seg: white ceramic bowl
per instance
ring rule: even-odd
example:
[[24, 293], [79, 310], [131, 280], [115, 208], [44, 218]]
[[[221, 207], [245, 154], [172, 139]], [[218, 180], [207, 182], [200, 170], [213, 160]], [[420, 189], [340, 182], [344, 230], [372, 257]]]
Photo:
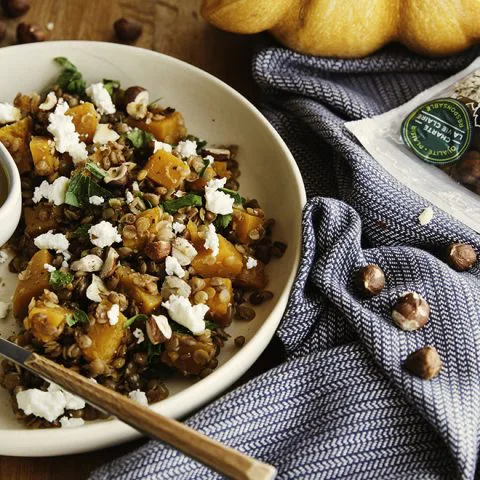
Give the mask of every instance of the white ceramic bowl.
[[[219, 359], [221, 364], [211, 375], [200, 381], [177, 379], [168, 383], [171, 395], [153, 408], [170, 417], [181, 417], [204, 404], [223, 391], [244, 373], [259, 356], [272, 337], [281, 319], [298, 265], [301, 245], [301, 214], [306, 198], [300, 174], [293, 157], [280, 137], [259, 111], [238, 93], [219, 80], [197, 68], [170, 57], [146, 50], [109, 43], [65, 41], [0, 48], [0, 64], [7, 75], [0, 76], [0, 101], [12, 101], [17, 92], [41, 91], [55, 79], [59, 71], [52, 59], [57, 56], [65, 56], [78, 66], [89, 83], [106, 78], [120, 80], [123, 86], [140, 85], [148, 89], [152, 98], [163, 97], [163, 103], [174, 107], [183, 113], [189, 132], [217, 144], [235, 143], [240, 146], [239, 160], [242, 173], [240, 180], [242, 194], [258, 199], [268, 215], [276, 219], [275, 238], [289, 243], [285, 257], [268, 265], [270, 280], [269, 288], [275, 293], [274, 299], [259, 308], [253, 322], [235, 322], [229, 330], [233, 337], [243, 334], [247, 340], [241, 351], [235, 348], [232, 341], [228, 342]], [[26, 430], [17, 423], [11, 411], [10, 400], [2, 388], [0, 394], [0, 455], [34, 456], [58, 455], [87, 451], [120, 443], [139, 435], [133, 429], [116, 420], [93, 422], [76, 429]], [[16, 277], [8, 274], [4, 264], [0, 269], [0, 276], [6, 280], [6, 286], [0, 289], [0, 300], [9, 299], [15, 287]], [[7, 323], [0, 322], [0, 332], [2, 336], [10, 335], [16, 326], [11, 318]]]
[[7, 178], [7, 182], [8, 194], [4, 203], [0, 207], [0, 247], [12, 236], [18, 224], [21, 213], [21, 201], [22, 203], [21, 192], [20, 177], [16, 165], [9, 153], [0, 141], [0, 166]]

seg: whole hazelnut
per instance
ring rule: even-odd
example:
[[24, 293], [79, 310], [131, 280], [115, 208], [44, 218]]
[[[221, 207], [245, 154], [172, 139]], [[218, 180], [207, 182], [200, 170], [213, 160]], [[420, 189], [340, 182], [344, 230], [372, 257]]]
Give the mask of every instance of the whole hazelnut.
[[7, 31], [7, 27], [5, 22], [1, 20], [0, 21], [0, 42], [5, 38]]
[[39, 25], [35, 24], [30, 24], [22, 22], [17, 25], [17, 43], [31, 43], [45, 41], [46, 37], [45, 33]]
[[363, 267], [357, 272], [356, 281], [357, 287], [359, 291], [363, 296], [367, 297], [371, 297], [379, 294], [383, 289], [385, 285], [385, 277], [384, 273], [378, 265], [370, 264]]
[[435, 347], [431, 346], [426, 346], [410, 354], [404, 362], [404, 367], [413, 374], [423, 379], [427, 380], [435, 378], [440, 372], [443, 365], [440, 357]]
[[477, 259], [477, 255], [474, 249], [471, 245], [467, 244], [459, 243], [453, 243], [448, 247], [447, 254], [447, 260], [449, 265], [453, 268], [458, 271], [465, 271], [470, 269], [476, 263]]
[[426, 300], [419, 294], [415, 292], [406, 292], [398, 299], [393, 308], [392, 313], [392, 319], [397, 326], [403, 330], [407, 331], [411, 331], [419, 329], [426, 325], [429, 319], [430, 309]]
[[124, 103], [126, 111], [131, 117], [137, 119], [141, 119], [145, 117], [148, 111], [149, 95], [148, 91], [141, 87], [137, 86], [133, 86], [128, 88], [125, 92], [124, 97]]
[[480, 193], [480, 152], [474, 150], [470, 150], [458, 161], [452, 169], [451, 174], [453, 178], [468, 188], [476, 193]]
[[24, 14], [29, 10], [30, 6], [29, 2], [26, 0], [2, 0], [1, 3], [4, 10], [6, 14], [10, 17], [16, 17], [20, 16]]
[[117, 36], [119, 40], [126, 42], [132, 42], [138, 39], [142, 33], [143, 27], [140, 23], [132, 19], [128, 18], [121, 18], [114, 22], [114, 29]]

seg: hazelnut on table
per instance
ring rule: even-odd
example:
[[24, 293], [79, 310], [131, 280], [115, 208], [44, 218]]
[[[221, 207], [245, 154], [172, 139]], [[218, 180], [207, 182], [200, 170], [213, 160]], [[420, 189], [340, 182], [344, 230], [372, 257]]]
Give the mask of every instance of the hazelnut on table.
[[404, 362], [404, 367], [411, 373], [423, 379], [427, 380], [435, 378], [440, 372], [443, 366], [441, 359], [435, 347], [431, 346], [426, 346], [410, 354]]
[[132, 42], [138, 39], [142, 33], [143, 27], [140, 23], [132, 19], [128, 18], [119, 18], [114, 24], [114, 29], [117, 36], [119, 40], [126, 42]]
[[36, 24], [30, 24], [22, 22], [17, 25], [16, 36], [17, 34], [17, 42], [22, 44], [25, 43], [31, 43], [45, 41], [46, 35], [42, 28]]
[[430, 309], [426, 300], [419, 294], [415, 292], [406, 292], [398, 299], [393, 308], [392, 313], [392, 319], [397, 326], [403, 330], [408, 331], [412, 331], [417, 330], [425, 326], [429, 319]]
[[26, 0], [2, 0], [1, 3], [3, 9], [8, 16], [13, 18], [18, 17], [24, 14], [29, 10], [30, 6], [29, 2]]
[[379, 294], [383, 289], [385, 285], [385, 276], [383, 270], [378, 265], [370, 264], [361, 268], [356, 275], [355, 281], [358, 291], [365, 297], [371, 297]]
[[453, 243], [448, 247], [447, 254], [447, 260], [449, 265], [453, 268], [458, 271], [464, 271], [468, 270], [473, 267], [477, 260], [477, 255], [474, 249], [471, 245], [463, 243]]

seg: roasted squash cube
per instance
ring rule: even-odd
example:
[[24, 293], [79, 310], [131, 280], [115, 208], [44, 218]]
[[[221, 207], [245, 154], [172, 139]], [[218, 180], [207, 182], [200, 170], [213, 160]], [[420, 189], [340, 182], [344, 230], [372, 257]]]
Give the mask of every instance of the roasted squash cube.
[[190, 169], [187, 164], [170, 153], [163, 150], [157, 150], [149, 159], [145, 167], [148, 173], [147, 178], [160, 185], [170, 188], [177, 188], [190, 173]]
[[[232, 220], [232, 228], [235, 233], [237, 238], [241, 243], [246, 244], [250, 244], [255, 240], [250, 237], [251, 234], [255, 239], [255, 237], [251, 232], [258, 229], [263, 226], [264, 221], [263, 217], [259, 217], [251, 214], [243, 210], [239, 209], [234, 209], [234, 212]], [[258, 235], [256, 238], [258, 239]]]
[[225, 239], [222, 235], [218, 234], [219, 242], [219, 251], [216, 257], [213, 257], [210, 250], [206, 250], [197, 242], [196, 246], [198, 253], [192, 261], [192, 266], [198, 275], [205, 277], [219, 277], [232, 278], [239, 274], [243, 267], [243, 257], [231, 242]]
[[31, 309], [25, 319], [24, 324], [26, 330], [30, 330], [35, 338], [45, 343], [54, 340], [59, 337], [62, 333], [66, 324], [67, 316], [71, 314], [71, 311], [63, 307], [56, 305], [46, 305], [40, 301]]
[[136, 120], [128, 116], [127, 123], [130, 125], [141, 129], [152, 134], [157, 140], [171, 144], [177, 144], [187, 133], [184, 123], [184, 119], [180, 112], [174, 112], [159, 120], [153, 120], [147, 124], [144, 120]]
[[230, 170], [228, 170], [228, 166], [226, 161], [214, 161], [213, 164], [213, 168], [216, 174], [217, 175], [222, 178], [227, 178], [227, 179], [231, 178], [232, 175]]
[[40, 176], [48, 176], [53, 174], [58, 170], [60, 162], [55, 153], [55, 145], [53, 141], [47, 137], [33, 136], [32, 135], [30, 143], [30, 149], [36, 174]]
[[140, 313], [147, 314], [151, 313], [160, 306], [162, 299], [156, 283], [157, 278], [152, 276], [138, 273], [127, 267], [123, 266], [116, 269], [115, 274], [119, 280], [118, 289], [130, 298], [130, 300], [134, 300], [139, 309]]
[[12, 304], [14, 316], [18, 319], [22, 319], [26, 316], [31, 299], [40, 296], [44, 290], [49, 288], [49, 273], [44, 267], [45, 264], [50, 264], [53, 260], [52, 255], [46, 250], [40, 250], [33, 255], [25, 271], [19, 280], [14, 294]]
[[[108, 364], [113, 359], [122, 343], [126, 331], [124, 325], [126, 321], [126, 317], [120, 312], [118, 322], [114, 325], [112, 325], [108, 322], [101, 324], [97, 322], [90, 326], [87, 333], [93, 343], [87, 348], [82, 349], [83, 356], [86, 360], [91, 361], [99, 359]], [[104, 302], [108, 304], [106, 307], [111, 308], [112, 303]]]
[[245, 289], [262, 290], [266, 287], [268, 283], [268, 279], [265, 273], [265, 265], [259, 260], [257, 260], [257, 264], [254, 268], [247, 269], [245, 265], [241, 272], [235, 277], [234, 281], [234, 285], [241, 287]]
[[86, 143], [92, 143], [98, 124], [98, 115], [93, 104], [89, 102], [84, 103], [67, 110], [66, 115], [72, 115], [75, 128], [80, 137], [80, 140]]
[[32, 158], [29, 146], [30, 137], [32, 126], [32, 122], [30, 117], [26, 117], [21, 120], [9, 125], [0, 128], [0, 142], [2, 142], [12, 156], [21, 175], [22, 174], [32, 170]]
[[24, 207], [23, 211], [23, 215], [25, 223], [25, 232], [32, 237], [35, 237], [50, 230], [55, 229], [58, 223], [57, 218], [60, 216], [61, 208], [48, 204], [39, 204], [33, 207]]

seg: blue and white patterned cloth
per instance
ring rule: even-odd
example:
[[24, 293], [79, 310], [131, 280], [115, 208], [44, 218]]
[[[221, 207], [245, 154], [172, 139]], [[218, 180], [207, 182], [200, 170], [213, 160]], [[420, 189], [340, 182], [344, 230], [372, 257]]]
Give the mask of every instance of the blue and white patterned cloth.
[[[480, 433], [480, 269], [476, 267], [468, 273], [456, 273], [441, 260], [441, 251], [453, 241], [469, 242], [480, 252], [480, 237], [436, 209], [431, 223], [421, 227], [417, 218], [427, 203], [389, 176], [343, 128], [344, 122], [377, 114], [395, 107], [471, 62], [480, 53], [478, 49], [453, 58], [426, 60], [401, 50], [388, 50], [361, 60], [339, 60], [308, 57], [277, 47], [265, 47], [254, 57], [253, 75], [266, 96], [264, 112], [292, 150], [302, 172], [309, 198], [304, 214], [303, 259], [278, 336], [286, 346], [288, 361], [217, 400], [187, 421], [189, 425], [222, 442], [276, 466], [281, 479], [414, 479], [475, 479]], [[220, 477], [168, 447], [152, 441], [133, 453], [95, 471], [91, 480], [164, 479], [211, 479]], [[403, 332], [392, 324], [390, 313], [393, 303], [403, 291], [418, 291], [431, 305], [431, 319], [427, 326], [417, 332]], [[435, 345], [445, 365], [440, 377], [425, 382], [405, 372], [400, 366], [408, 354], [426, 345]], [[372, 300], [359, 300], [352, 285], [352, 272], [365, 263], [379, 263], [388, 280], [385, 290]]]

